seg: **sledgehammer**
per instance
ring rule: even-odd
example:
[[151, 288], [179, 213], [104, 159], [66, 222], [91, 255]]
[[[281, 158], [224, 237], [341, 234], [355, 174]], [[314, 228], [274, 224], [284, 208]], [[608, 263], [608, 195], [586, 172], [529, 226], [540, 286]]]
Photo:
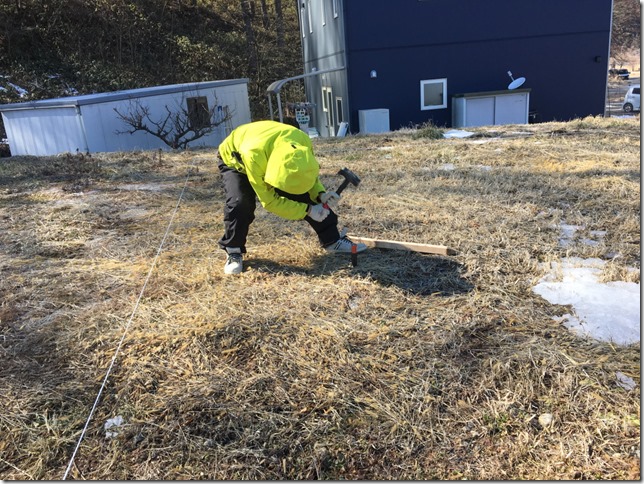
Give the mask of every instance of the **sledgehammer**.
[[[351, 184], [357, 187], [360, 183], [360, 179], [357, 175], [347, 168], [346, 167], [342, 169], [336, 174], [343, 176], [344, 179], [339, 187], [335, 190], [338, 195], [350, 184]], [[325, 203], [323, 206], [328, 209], [328, 205]]]

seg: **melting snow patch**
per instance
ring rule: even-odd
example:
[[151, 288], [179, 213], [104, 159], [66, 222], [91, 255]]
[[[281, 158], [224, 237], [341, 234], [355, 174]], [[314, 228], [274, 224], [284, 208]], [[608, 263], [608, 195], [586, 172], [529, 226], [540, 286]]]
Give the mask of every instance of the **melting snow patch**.
[[[577, 231], [583, 230], [586, 227], [582, 226], [562, 223], [559, 226], [561, 234], [559, 240], [559, 247], [568, 247], [572, 245], [575, 239]], [[598, 246], [607, 233], [606, 231], [595, 230], [590, 232], [591, 238], [584, 238], [580, 239], [580, 242], [585, 245], [592, 246]]]
[[551, 273], [542, 278], [532, 290], [552, 304], [573, 305], [574, 314], [567, 314], [560, 318], [553, 318], [561, 321], [569, 329], [580, 336], [588, 336], [603, 341], [611, 341], [616, 344], [627, 345], [640, 341], [640, 284], [620, 281], [601, 283], [597, 279], [606, 262], [600, 259], [565, 258], [559, 263], [552, 263]]
[[618, 371], [617, 373], [616, 371], [617, 384], [621, 387], [628, 391], [629, 391], [633, 390], [636, 386], [636, 384], [634, 380], [626, 375]]
[[11, 87], [18, 93], [21, 98], [25, 97], [28, 93], [26, 90], [12, 83], [8, 82], [7, 84]]
[[[121, 415], [109, 419], [105, 422], [104, 426], [106, 433], [106, 438], [113, 438], [118, 436], [119, 427], [121, 427], [123, 423], [123, 419]], [[109, 429], [114, 429], [110, 432]]]
[[461, 130], [448, 130], [450, 131], [446, 131], [443, 135], [444, 138], [466, 138], [474, 135], [475, 133], [467, 131]]
[[[602, 231], [594, 230], [596, 231], [591, 231], [590, 234], [593, 238], [592, 239], [584, 238], [580, 241], [586, 245], [593, 246], [598, 246], [603, 239], [607, 233], [606, 231]], [[595, 239], [600, 239], [598, 240]]]
[[561, 235], [559, 242], [560, 247], [567, 247], [571, 245], [574, 238], [575, 234], [578, 230], [583, 229], [583, 227], [578, 225], [570, 225], [561, 223], [563, 224], [560, 225]]

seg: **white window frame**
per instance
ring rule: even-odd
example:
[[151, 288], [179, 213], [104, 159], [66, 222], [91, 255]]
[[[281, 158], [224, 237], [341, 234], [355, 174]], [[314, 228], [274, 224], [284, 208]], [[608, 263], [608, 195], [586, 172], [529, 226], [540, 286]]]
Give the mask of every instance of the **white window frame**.
[[339, 125], [340, 123], [344, 121], [343, 114], [343, 98], [339, 96], [335, 97], [336, 108], [336, 112], [337, 124]]
[[305, 0], [299, 0], [301, 1], [300, 8], [300, 16], [302, 27], [302, 37], [305, 38], [306, 36], [306, 28], [305, 21], [306, 17], [305, 15], [306, 5]]
[[329, 106], [328, 108], [327, 97], [327, 93], [331, 88], [328, 86], [322, 86], [321, 90], [322, 92], [322, 108], [323, 112], [328, 112]]
[[[424, 110], [447, 109], [447, 78], [439, 78], [441, 79], [420, 80], [420, 107], [421, 111]], [[425, 98], [425, 86], [429, 84], [442, 84], [442, 104], [438, 105], [439, 104], [426, 105]]]

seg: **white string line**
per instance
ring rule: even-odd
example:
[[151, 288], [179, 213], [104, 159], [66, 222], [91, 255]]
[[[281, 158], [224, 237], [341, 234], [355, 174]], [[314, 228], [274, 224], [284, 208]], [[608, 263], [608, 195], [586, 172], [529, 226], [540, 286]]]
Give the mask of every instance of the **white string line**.
[[74, 461], [80, 446], [96, 409], [99, 401], [107, 382], [123, 343], [126, 335], [132, 322], [148, 283], [171, 227], [185, 191], [190, 174], [188, 171], [185, 182], [164, 235], [153, 260], [142, 288], [131, 315], [128, 321], [104, 378], [101, 386], [80, 436], [62, 480], [66, 480]]

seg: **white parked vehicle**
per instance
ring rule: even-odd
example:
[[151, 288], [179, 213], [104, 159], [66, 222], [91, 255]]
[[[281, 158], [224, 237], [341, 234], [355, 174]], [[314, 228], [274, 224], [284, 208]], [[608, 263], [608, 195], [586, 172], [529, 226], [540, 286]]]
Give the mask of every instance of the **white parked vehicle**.
[[635, 111], [640, 112], [640, 85], [638, 84], [630, 87], [627, 92], [625, 96], [623, 106], [623, 110], [628, 113]]

